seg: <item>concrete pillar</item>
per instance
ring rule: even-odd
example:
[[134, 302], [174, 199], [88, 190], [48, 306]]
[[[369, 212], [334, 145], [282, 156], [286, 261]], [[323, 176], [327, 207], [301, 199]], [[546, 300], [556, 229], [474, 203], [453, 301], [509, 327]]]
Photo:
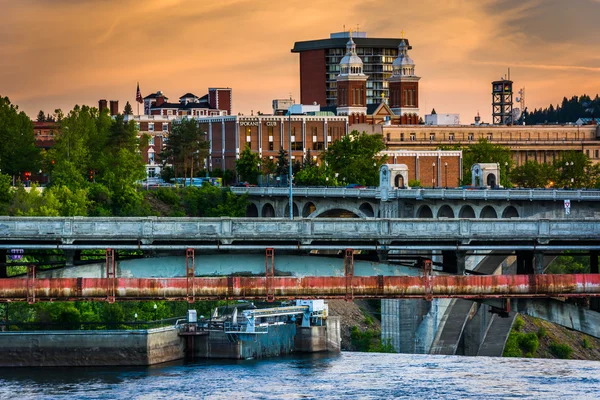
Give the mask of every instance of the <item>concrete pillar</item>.
[[81, 250], [64, 250], [63, 255], [64, 253], [65, 261], [65, 266], [69, 267], [74, 266], [77, 262], [81, 261]]
[[458, 275], [465, 275], [465, 267], [466, 255], [464, 251], [442, 251], [443, 263], [443, 271], [445, 272], [452, 273]]
[[[8, 250], [6, 249], [0, 249], [0, 263], [2, 264], [6, 264], [7, 260], [7, 254]], [[0, 278], [7, 278], [7, 266], [5, 265], [0, 265]]]
[[534, 274], [533, 253], [532, 251], [516, 251], [517, 261], [517, 274]]
[[544, 254], [541, 252], [535, 252], [534, 256], [535, 266], [534, 264], [535, 271], [534, 269], [535, 274], [544, 274]]
[[[590, 273], [595, 274], [599, 274], [599, 266], [598, 261], [599, 251], [590, 251]], [[589, 300], [590, 310], [600, 312], [600, 298], [596, 297], [591, 297]]]

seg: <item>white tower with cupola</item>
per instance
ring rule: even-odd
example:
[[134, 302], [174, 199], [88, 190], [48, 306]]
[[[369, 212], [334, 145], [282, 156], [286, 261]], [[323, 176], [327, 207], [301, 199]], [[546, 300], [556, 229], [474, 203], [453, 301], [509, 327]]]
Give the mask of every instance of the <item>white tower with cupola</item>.
[[367, 112], [366, 101], [366, 82], [369, 77], [363, 73], [363, 62], [356, 52], [356, 45], [352, 38], [352, 31], [350, 31], [349, 38], [346, 47], [346, 53], [339, 64], [340, 68], [340, 72], [337, 78], [337, 114], [340, 115], [354, 116], [363, 119]]
[[398, 47], [398, 56], [394, 61], [392, 65], [392, 76], [388, 79], [390, 96], [389, 102], [391, 110], [397, 115], [401, 116], [401, 124], [419, 124], [419, 92], [418, 88], [420, 77], [415, 75], [415, 63], [407, 53], [411, 48], [408, 44], [407, 40], [403, 38]]

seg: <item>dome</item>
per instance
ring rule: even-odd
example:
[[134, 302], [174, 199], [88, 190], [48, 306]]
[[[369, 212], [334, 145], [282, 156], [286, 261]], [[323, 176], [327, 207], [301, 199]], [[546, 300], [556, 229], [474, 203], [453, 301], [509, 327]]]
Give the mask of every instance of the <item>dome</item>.
[[408, 55], [408, 47], [405, 41], [403, 40], [398, 47], [398, 57], [394, 61], [392, 65], [393, 71], [393, 76], [410, 76], [414, 75], [414, 61]]
[[363, 75], [363, 62], [361, 58], [356, 54], [356, 46], [351, 36], [348, 42], [347, 41], [346, 47], [347, 51], [345, 56], [341, 59], [340, 64], [340, 75]]

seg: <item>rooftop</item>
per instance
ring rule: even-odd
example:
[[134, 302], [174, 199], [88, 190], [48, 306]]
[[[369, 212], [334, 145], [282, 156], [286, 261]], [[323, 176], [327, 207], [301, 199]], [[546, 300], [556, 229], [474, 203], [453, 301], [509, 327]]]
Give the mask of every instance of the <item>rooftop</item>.
[[[314, 50], [336, 48], [346, 48], [346, 43], [348, 42], [347, 37], [336, 38], [323, 39], [306, 41], [295, 42], [294, 47], [290, 52], [297, 53], [305, 51]], [[412, 48], [409, 44], [408, 39], [396, 38], [369, 38], [357, 37], [353, 39], [357, 47], [384, 48], [392, 48], [397, 49], [400, 43], [403, 41], [408, 45], [408, 49]]]

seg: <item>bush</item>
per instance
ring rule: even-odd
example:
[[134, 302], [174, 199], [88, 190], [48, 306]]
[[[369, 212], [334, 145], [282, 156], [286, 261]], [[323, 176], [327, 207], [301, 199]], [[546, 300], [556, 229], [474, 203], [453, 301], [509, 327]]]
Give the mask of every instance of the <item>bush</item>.
[[505, 345], [503, 353], [503, 357], [522, 357], [523, 354], [518, 342], [518, 335], [513, 330], [509, 336]]
[[180, 202], [180, 198], [176, 191], [168, 188], [158, 188], [155, 193], [155, 197], [164, 203], [173, 206], [177, 206]]
[[539, 346], [539, 342], [538, 338], [536, 334], [532, 332], [526, 334], [522, 334], [518, 339], [519, 345], [522, 350], [526, 353], [526, 358], [529, 354], [533, 355], [536, 351]]
[[558, 358], [563, 359], [568, 359], [570, 358], [573, 351], [573, 349], [567, 344], [562, 344], [553, 342], [549, 347], [550, 352], [555, 356]]
[[524, 325], [524, 321], [521, 316], [517, 316], [513, 324], [513, 329], [518, 332], [519, 332]]
[[412, 187], [416, 187], [417, 188], [421, 187], [421, 183], [420, 180], [409, 180], [408, 185], [408, 186], [412, 188]]
[[547, 337], [547, 332], [546, 328], [542, 327], [538, 328], [537, 337], [541, 339]]
[[592, 347], [590, 341], [589, 342], [588, 338], [583, 338], [583, 340], [582, 345], [584, 349], [592, 349]]

